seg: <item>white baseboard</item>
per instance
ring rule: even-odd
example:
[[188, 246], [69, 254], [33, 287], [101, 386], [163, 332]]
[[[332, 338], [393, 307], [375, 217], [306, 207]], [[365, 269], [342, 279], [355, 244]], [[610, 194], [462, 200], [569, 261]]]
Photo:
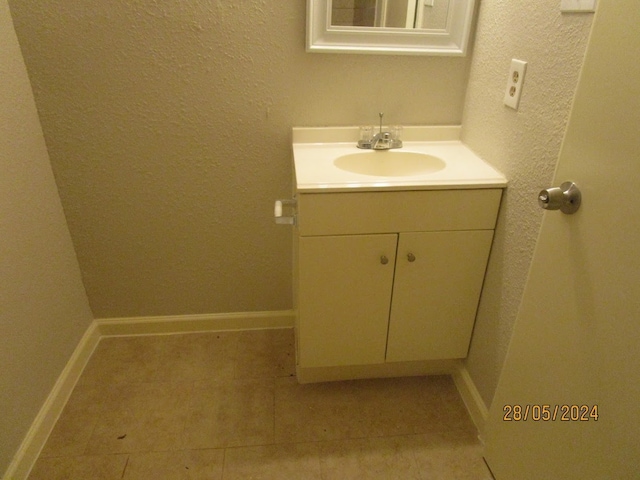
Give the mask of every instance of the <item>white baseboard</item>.
[[19, 480], [27, 478], [45, 443], [74, 388], [84, 368], [100, 339], [100, 333], [95, 322], [92, 322], [78, 344], [43, 405], [27, 433], [23, 441], [3, 477], [6, 480]]
[[488, 417], [488, 409], [483, 400], [468, 372], [461, 362], [458, 369], [452, 375], [453, 379], [467, 409], [471, 417], [479, 432], [482, 433], [486, 421]]
[[95, 320], [100, 332], [101, 336], [121, 336], [203, 332], [210, 331], [241, 330], [279, 328], [293, 328], [295, 315], [293, 311], [275, 311], [271, 312], [255, 312], [187, 315], [172, 316], [136, 317], [124, 318], [102, 319]]

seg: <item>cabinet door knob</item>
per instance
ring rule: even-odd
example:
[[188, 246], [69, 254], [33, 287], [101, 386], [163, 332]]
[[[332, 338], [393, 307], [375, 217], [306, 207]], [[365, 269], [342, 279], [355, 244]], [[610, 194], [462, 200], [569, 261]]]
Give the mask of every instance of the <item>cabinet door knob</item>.
[[388, 259], [385, 255], [383, 255], [380, 257], [380, 261], [382, 265], [384, 265], [388, 264], [389, 260]]
[[413, 253], [409, 253], [407, 256], [408, 261], [410, 262], [414, 262], [416, 259], [415, 255]]

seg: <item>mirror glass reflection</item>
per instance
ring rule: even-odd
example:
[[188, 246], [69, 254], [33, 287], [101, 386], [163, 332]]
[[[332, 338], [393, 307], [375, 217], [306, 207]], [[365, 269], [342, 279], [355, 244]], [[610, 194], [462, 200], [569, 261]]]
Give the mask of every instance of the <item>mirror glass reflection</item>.
[[451, 0], [329, 0], [331, 4], [331, 26], [340, 27], [375, 27], [409, 29], [446, 29], [447, 21], [449, 14], [449, 4]]

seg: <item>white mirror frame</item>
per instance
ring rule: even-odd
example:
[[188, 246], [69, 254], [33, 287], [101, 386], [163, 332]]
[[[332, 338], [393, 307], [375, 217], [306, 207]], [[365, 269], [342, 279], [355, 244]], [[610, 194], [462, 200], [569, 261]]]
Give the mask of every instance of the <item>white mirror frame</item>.
[[308, 52], [337, 53], [400, 54], [462, 56], [466, 54], [476, 0], [452, 0], [446, 28], [441, 30], [432, 29], [416, 30], [392, 28], [331, 26], [331, 0], [307, 0], [307, 23], [306, 48]]

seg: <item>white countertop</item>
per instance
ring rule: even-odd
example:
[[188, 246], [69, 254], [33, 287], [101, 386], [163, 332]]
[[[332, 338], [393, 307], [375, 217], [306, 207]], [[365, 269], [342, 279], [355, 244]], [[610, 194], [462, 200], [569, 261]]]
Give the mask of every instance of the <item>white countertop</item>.
[[453, 127], [405, 127], [403, 148], [393, 151], [414, 152], [435, 156], [443, 160], [446, 165], [443, 169], [432, 173], [384, 177], [354, 173], [337, 168], [334, 164], [335, 159], [346, 154], [368, 151], [356, 148], [358, 131], [357, 127], [332, 128], [293, 128], [293, 151], [296, 186], [297, 192], [335, 192], [358, 191], [395, 190], [473, 189], [480, 188], [505, 188], [508, 182], [503, 175], [479, 157], [459, 140], [459, 127]]

